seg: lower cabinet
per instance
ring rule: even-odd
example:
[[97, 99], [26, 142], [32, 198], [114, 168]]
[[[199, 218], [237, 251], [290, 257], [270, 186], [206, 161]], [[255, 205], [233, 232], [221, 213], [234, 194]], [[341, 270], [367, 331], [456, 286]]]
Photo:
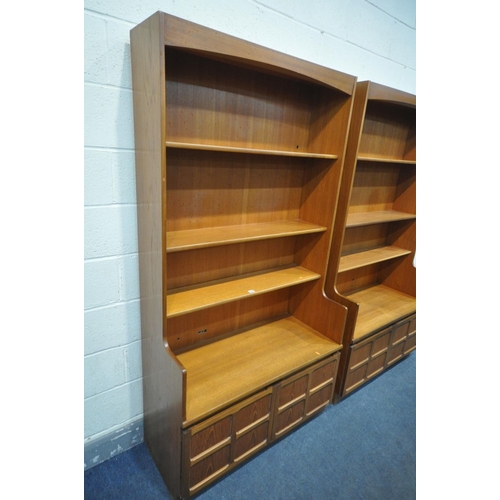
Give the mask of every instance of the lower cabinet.
[[352, 345], [349, 350], [347, 372], [342, 395], [347, 395], [407, 355], [416, 348], [416, 315], [412, 315], [388, 328], [376, 333], [365, 339]]
[[200, 423], [183, 432], [182, 482], [183, 498], [189, 498], [261, 450], [325, 408], [332, 400], [340, 353], [335, 354], [279, 382]]

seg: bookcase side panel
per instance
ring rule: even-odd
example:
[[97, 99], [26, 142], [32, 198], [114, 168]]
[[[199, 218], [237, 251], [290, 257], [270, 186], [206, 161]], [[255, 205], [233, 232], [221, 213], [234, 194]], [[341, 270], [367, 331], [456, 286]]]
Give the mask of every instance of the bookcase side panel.
[[141, 323], [144, 415], [144, 429], [145, 441], [158, 468], [171, 493], [175, 496], [180, 495], [180, 465], [181, 437], [179, 431], [184, 405], [183, 401], [185, 373], [173, 354], [165, 345], [163, 338], [164, 330], [165, 307], [163, 299], [166, 285], [164, 272], [166, 265], [164, 222], [165, 218], [165, 177], [164, 122], [165, 98], [163, 44], [163, 14], [157, 13], [131, 31], [131, 49], [133, 84], [134, 124], [136, 160], [139, 261], [141, 300]]

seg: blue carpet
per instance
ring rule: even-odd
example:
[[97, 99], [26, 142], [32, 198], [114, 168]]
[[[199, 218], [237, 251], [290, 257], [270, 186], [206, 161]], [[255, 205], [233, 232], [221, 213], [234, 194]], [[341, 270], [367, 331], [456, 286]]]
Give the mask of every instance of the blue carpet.
[[[412, 500], [416, 498], [416, 352], [411, 355], [336, 405], [331, 405], [321, 414], [296, 430], [197, 496], [197, 500], [313, 500], [321, 499], [344, 500]], [[170, 500], [170, 496], [144, 444], [141, 444], [85, 472], [85, 500]]]

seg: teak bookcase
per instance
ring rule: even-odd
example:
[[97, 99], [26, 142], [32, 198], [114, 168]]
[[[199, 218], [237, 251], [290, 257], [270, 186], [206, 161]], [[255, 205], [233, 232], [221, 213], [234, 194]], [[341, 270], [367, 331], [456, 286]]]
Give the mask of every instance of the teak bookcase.
[[356, 78], [158, 12], [131, 30], [138, 214], [145, 441], [173, 497], [187, 499], [318, 412], [332, 401], [347, 311], [345, 306], [327, 297], [324, 289]]
[[335, 401], [349, 394], [416, 348], [416, 274], [414, 264], [416, 240], [416, 96], [371, 82], [357, 82], [339, 202], [336, 215], [334, 246], [331, 253], [326, 288], [328, 295], [349, 308], [335, 394]]

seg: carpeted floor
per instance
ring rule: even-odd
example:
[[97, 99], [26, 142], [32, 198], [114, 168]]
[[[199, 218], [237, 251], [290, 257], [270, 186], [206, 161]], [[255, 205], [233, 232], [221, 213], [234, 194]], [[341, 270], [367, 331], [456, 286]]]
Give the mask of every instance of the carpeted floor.
[[[197, 496], [197, 500], [316, 500], [321, 499], [344, 500], [407, 500], [416, 498], [416, 352], [411, 355], [336, 405], [331, 405], [321, 414], [293, 432]], [[85, 500], [170, 500], [170, 496], [144, 444], [141, 444], [85, 472]]]

